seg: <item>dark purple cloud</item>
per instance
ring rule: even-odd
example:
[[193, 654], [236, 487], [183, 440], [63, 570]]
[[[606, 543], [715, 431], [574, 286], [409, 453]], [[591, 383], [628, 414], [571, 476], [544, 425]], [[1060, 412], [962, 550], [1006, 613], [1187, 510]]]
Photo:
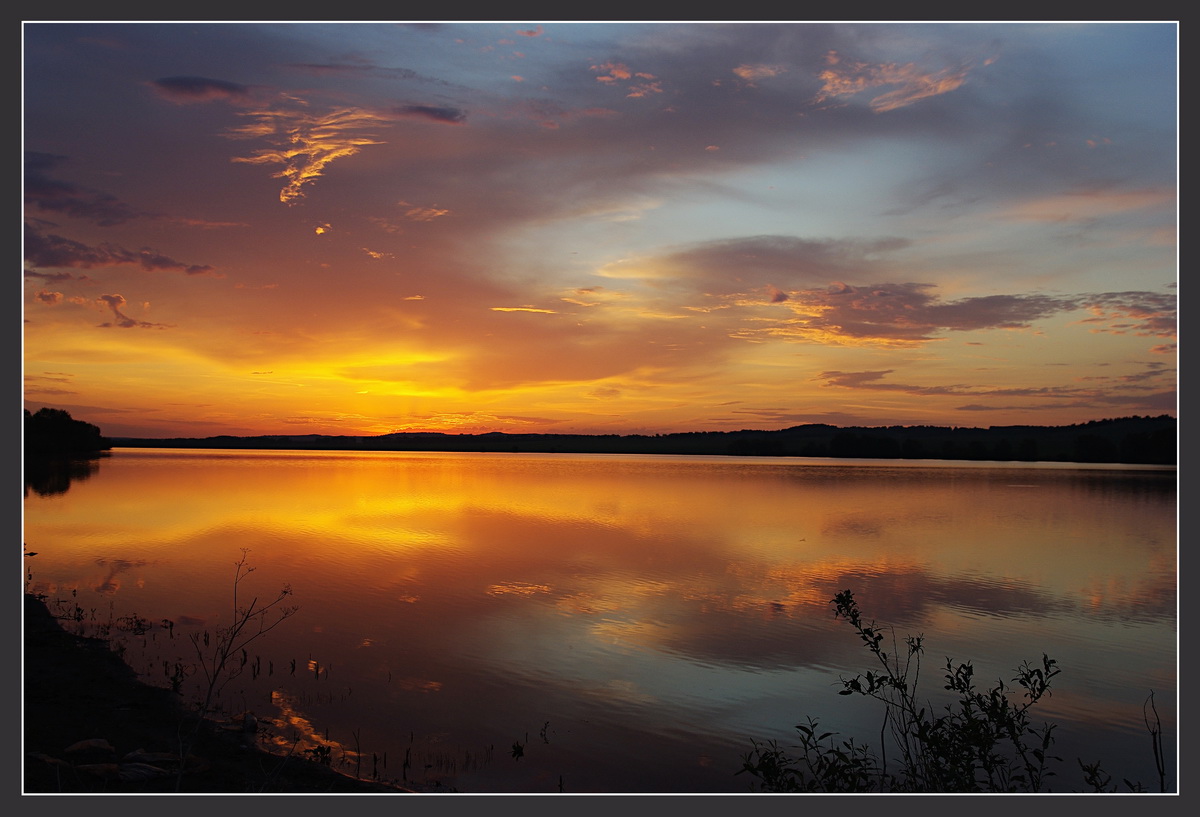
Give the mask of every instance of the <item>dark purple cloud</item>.
[[249, 86], [228, 81], [192, 76], [177, 76], [163, 78], [151, 81], [150, 85], [164, 97], [180, 103], [203, 102], [220, 99], [232, 99], [248, 97], [250, 90]]
[[825, 330], [854, 337], [917, 341], [933, 339], [940, 332], [1028, 328], [1036, 321], [1085, 308], [1094, 314], [1081, 322], [1097, 324], [1094, 331], [1175, 337], [1175, 296], [1148, 292], [1107, 293], [1057, 297], [1040, 294], [1019, 294], [976, 296], [943, 303], [931, 284], [901, 283], [860, 286], [839, 283], [822, 290], [792, 292], [789, 299], [798, 311], [807, 311], [804, 327], [809, 330]]
[[[1074, 408], [1096, 409], [1117, 407], [1138, 412], [1163, 413], [1176, 410], [1177, 394], [1175, 390], [1162, 388], [1161, 384], [1131, 385], [1125, 378], [1114, 377], [1112, 383], [1011, 388], [956, 384], [952, 385], [924, 386], [908, 383], [893, 383], [885, 380], [895, 369], [849, 372], [833, 370], [822, 372], [813, 379], [823, 381], [825, 387], [867, 391], [878, 391], [920, 396], [957, 396], [975, 398], [1027, 398], [1029, 402], [1019, 404], [971, 403], [957, 406], [955, 410], [969, 412], [985, 412]], [[1113, 390], [1114, 383], [1120, 383], [1121, 391]]]
[[[697, 244], [656, 256], [610, 266], [611, 278], [646, 278], [675, 291], [681, 303], [693, 307], [697, 298], [706, 299], [708, 313], [714, 300], [724, 305], [722, 321], [742, 324], [734, 330], [742, 338], [774, 338], [828, 342], [839, 337], [888, 343], [919, 343], [934, 340], [946, 332], [1030, 328], [1036, 321], [1086, 309], [1093, 314], [1080, 322], [1094, 325], [1094, 331], [1174, 338], [1176, 323], [1176, 298], [1173, 294], [1136, 291], [1055, 296], [1038, 293], [992, 294], [943, 301], [935, 283], [888, 280], [897, 273], [892, 254], [912, 247], [912, 242], [899, 237], [853, 240], [815, 240], [783, 235], [759, 235]], [[748, 322], [744, 309], [754, 310]]]
[[823, 371], [815, 378], [825, 381], [823, 386], [884, 391], [893, 391], [914, 394], [930, 395], [939, 394], [963, 394], [972, 393], [969, 388], [950, 386], [937, 386], [929, 387], [883, 382], [886, 376], [895, 373], [892, 369], [882, 370], [850, 372], [835, 371]]
[[110, 194], [78, 186], [51, 178], [48, 172], [67, 162], [67, 157], [46, 153], [27, 151], [25, 157], [24, 199], [27, 204], [46, 212], [54, 212], [91, 221], [103, 226], [114, 226], [144, 215]]
[[691, 279], [746, 282], [754, 286], [772, 283], [782, 289], [855, 277], [862, 277], [877, 266], [882, 255], [909, 247], [910, 241], [896, 237], [860, 240], [815, 240], [783, 235], [759, 235], [704, 243], [669, 254], [662, 259], [668, 267]]
[[421, 105], [408, 105], [394, 108], [392, 112], [401, 117], [422, 119], [430, 121], [452, 124], [461, 124], [466, 121], [467, 113], [459, 108]]
[[188, 275], [221, 275], [208, 265], [191, 265], [182, 263], [149, 248], [130, 250], [106, 242], [96, 246], [90, 246], [53, 234], [47, 234], [27, 223], [25, 229], [24, 245], [25, 259], [32, 267], [32, 274], [40, 268], [64, 268], [87, 269], [128, 264], [137, 265], [148, 271], [166, 270], [183, 272]]
[[58, 282], [70, 280], [74, 277], [71, 273], [64, 272], [50, 273], [44, 273], [31, 269], [26, 269], [23, 275], [27, 278], [32, 278], [41, 279], [48, 282]]
[[943, 303], [934, 284], [913, 282], [853, 284], [854, 278], [881, 278], [888, 275], [886, 256], [911, 245], [906, 239], [892, 238], [857, 241], [817, 241], [778, 235], [759, 235], [743, 239], [716, 241], [672, 254], [664, 260], [679, 279], [709, 290], [719, 281], [740, 289], [725, 297], [744, 300], [746, 292], [766, 292], [769, 304], [786, 305], [778, 323], [757, 326], [760, 334], [803, 337], [826, 332], [854, 338], [877, 338], [882, 341], [929, 341], [940, 331], [1023, 328], [1035, 320], [1078, 307], [1075, 300], [1041, 295], [989, 295]]
[[810, 312], [818, 308], [807, 320], [808, 327], [856, 337], [901, 340], [931, 340], [938, 331], [966, 331], [1000, 328], [1025, 328], [1036, 320], [1077, 308], [1077, 300], [1033, 294], [971, 297], [948, 303], [941, 302], [934, 285], [919, 283], [894, 283], [867, 285], [854, 285], [838, 282], [822, 290], [808, 290], [790, 294], [790, 301], [797, 303], [797, 309]]
[[989, 328], [1022, 328], [1028, 326], [1032, 321], [1047, 317], [1067, 309], [1073, 309], [1076, 305], [1072, 299], [1031, 294], [1027, 295], [995, 295], [966, 298], [950, 303], [929, 303], [921, 318], [927, 321], [930, 326], [958, 331]]
[[113, 322], [106, 322], [98, 325], [103, 328], [168, 328], [167, 325], [133, 319], [124, 314], [121, 310], [127, 303], [126, 299], [120, 294], [105, 294], [98, 297], [97, 301], [106, 305], [110, 308], [117, 320]]
[[815, 379], [824, 381], [823, 386], [862, 390], [885, 391], [925, 396], [940, 395], [1025, 397], [1069, 397], [1092, 396], [1097, 390], [1093, 387], [1082, 388], [1074, 386], [1005, 388], [965, 385], [947, 385], [925, 386], [906, 383], [887, 382], [886, 377], [894, 373], [893, 369], [850, 372], [833, 370], [821, 372]]
[[1094, 331], [1116, 334], [1133, 334], [1147, 336], [1174, 338], [1177, 332], [1177, 297], [1173, 294], [1132, 291], [1094, 294], [1082, 297], [1080, 306], [1091, 311], [1094, 315], [1080, 322], [1095, 325]]

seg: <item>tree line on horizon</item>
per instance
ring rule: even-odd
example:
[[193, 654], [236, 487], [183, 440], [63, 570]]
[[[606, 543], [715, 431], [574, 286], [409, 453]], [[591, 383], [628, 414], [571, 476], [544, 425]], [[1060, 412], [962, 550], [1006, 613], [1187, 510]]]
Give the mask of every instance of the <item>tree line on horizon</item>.
[[1172, 415], [1121, 417], [1065, 426], [995, 426], [984, 428], [932, 426], [842, 427], [823, 424], [802, 425], [779, 430], [702, 431], [646, 435], [523, 433], [493, 432], [478, 434], [431, 432], [399, 432], [375, 436], [301, 435], [216, 436], [201, 438], [113, 438], [113, 444], [122, 447], [477, 452], [504, 453], [593, 453], [897, 459], [928, 459], [1177, 465], [1177, 419]]

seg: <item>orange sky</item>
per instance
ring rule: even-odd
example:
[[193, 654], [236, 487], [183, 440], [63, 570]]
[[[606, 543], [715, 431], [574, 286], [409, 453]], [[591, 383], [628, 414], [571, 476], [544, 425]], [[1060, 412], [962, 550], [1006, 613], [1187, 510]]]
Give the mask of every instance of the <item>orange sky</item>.
[[1177, 29], [1173, 24], [187, 24], [24, 24], [24, 403], [65, 409], [111, 436], [206, 436], [220, 434], [377, 434], [404, 430], [621, 433], [778, 428], [801, 424], [1054, 425], [1176, 411]]

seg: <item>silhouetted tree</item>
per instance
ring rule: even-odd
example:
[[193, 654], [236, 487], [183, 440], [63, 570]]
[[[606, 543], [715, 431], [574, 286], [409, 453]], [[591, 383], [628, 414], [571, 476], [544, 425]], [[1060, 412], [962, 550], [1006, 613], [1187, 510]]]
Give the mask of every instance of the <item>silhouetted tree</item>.
[[24, 445], [26, 455], [83, 456], [111, 449], [111, 442], [102, 435], [98, 426], [82, 421], [73, 419], [66, 410], [43, 408], [34, 413], [24, 409]]

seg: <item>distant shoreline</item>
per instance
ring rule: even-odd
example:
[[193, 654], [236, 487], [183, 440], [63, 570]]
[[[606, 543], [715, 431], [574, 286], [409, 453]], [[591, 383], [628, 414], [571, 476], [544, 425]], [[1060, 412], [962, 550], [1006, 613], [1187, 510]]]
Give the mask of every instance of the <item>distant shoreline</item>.
[[517, 453], [633, 454], [902, 459], [928, 459], [982, 461], [1098, 463], [1177, 466], [1177, 418], [1165, 415], [1157, 417], [1128, 417], [1067, 426], [1010, 426], [979, 428], [922, 426], [845, 427], [817, 424], [774, 430], [706, 431], [648, 435], [529, 434], [513, 433], [457, 434], [433, 432], [403, 432], [374, 436], [328, 435], [297, 435], [219, 436], [200, 438], [108, 438], [114, 448], [166, 448]]

